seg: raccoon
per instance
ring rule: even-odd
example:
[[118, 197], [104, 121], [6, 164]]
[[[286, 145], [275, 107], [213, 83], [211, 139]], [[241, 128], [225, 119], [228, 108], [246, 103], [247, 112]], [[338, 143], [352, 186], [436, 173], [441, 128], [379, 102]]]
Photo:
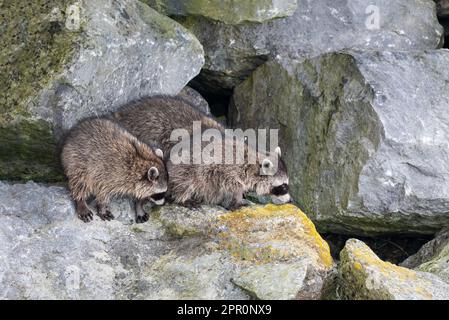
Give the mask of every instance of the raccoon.
[[132, 102], [113, 113], [112, 118], [141, 141], [149, 145], [161, 147], [167, 159], [168, 158], [170, 149], [178, 142], [170, 139], [171, 133], [176, 129], [185, 129], [192, 135], [192, 123], [199, 120], [203, 129], [213, 128], [224, 132], [224, 127], [216, 121], [197, 109], [183, 98], [176, 96], [156, 96], [154, 97], [142, 99]]
[[[274, 203], [285, 203], [291, 201], [288, 189], [288, 177], [285, 165], [279, 157], [281, 151], [279, 147], [274, 153], [267, 153], [257, 154], [256, 163], [230, 164], [191, 164], [174, 163], [169, 159], [167, 162], [167, 168], [170, 177], [169, 181], [168, 196], [175, 202], [191, 208], [194, 208], [201, 204], [207, 204], [220, 205], [227, 209], [232, 210], [237, 209], [244, 204], [243, 198], [246, 192], [253, 190], [259, 195], [263, 195], [270, 194]], [[245, 156], [250, 151], [248, 146], [244, 144], [245, 152]], [[233, 140], [233, 143], [237, 150], [238, 142]], [[273, 164], [278, 160], [278, 168]]]
[[[160, 145], [166, 157], [167, 170], [170, 178], [167, 196], [176, 203], [190, 207], [195, 207], [201, 204], [217, 204], [229, 209], [239, 208], [243, 203], [243, 194], [250, 190], [255, 190], [258, 195], [271, 194], [274, 203], [285, 203], [291, 200], [288, 189], [288, 176], [286, 167], [281, 158], [281, 151], [278, 147], [274, 153], [257, 153], [257, 161], [252, 164], [176, 164], [169, 158], [172, 148], [179, 142], [170, 139], [173, 129], [185, 129], [192, 137], [193, 131], [193, 121], [200, 121], [202, 130], [217, 129], [225, 141], [225, 128], [214, 120], [196, 109], [186, 101], [178, 97], [161, 96], [151, 98], [142, 99], [125, 106], [113, 114], [113, 118], [140, 140], [146, 143]], [[243, 146], [246, 155], [252, 148], [245, 142]], [[239, 142], [232, 140], [236, 150]], [[278, 166], [273, 165], [278, 162]]]
[[85, 222], [93, 220], [93, 214], [87, 205], [86, 200], [91, 196], [95, 196], [97, 203], [97, 214], [103, 220], [110, 220], [114, 218], [107, 206], [111, 198], [117, 196], [128, 196], [136, 199], [136, 222], [143, 222], [148, 220], [148, 214], [143, 211], [142, 202], [154, 195], [166, 192], [168, 176], [163, 159], [163, 152], [159, 149], [153, 150], [116, 123], [107, 119], [91, 118], [82, 121], [69, 132], [62, 147], [61, 158], [62, 166], [67, 177], [71, 195], [75, 202], [78, 217]]

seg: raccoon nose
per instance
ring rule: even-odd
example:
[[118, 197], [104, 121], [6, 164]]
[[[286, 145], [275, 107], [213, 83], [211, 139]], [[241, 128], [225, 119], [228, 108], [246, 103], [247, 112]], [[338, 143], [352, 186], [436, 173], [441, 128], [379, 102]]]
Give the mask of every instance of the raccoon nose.
[[165, 192], [161, 192], [163, 193], [154, 194], [150, 197], [154, 200], [157, 201], [162, 199], [165, 198], [166, 193]]
[[279, 196], [287, 194], [289, 191], [289, 189], [288, 184], [282, 184], [282, 185], [272, 188], [271, 193], [276, 196]]

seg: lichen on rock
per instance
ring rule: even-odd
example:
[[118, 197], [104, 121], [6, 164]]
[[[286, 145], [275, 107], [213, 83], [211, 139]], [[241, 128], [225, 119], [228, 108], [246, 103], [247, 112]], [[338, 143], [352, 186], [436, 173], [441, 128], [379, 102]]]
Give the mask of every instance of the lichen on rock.
[[140, 0], [161, 12], [168, 15], [181, 16], [201, 16], [222, 22], [228, 24], [239, 24], [247, 22], [257, 22], [259, 23], [269, 21], [276, 18], [291, 16], [295, 12], [297, 5], [297, 0], [242, 0], [238, 1], [228, 0], [185, 0], [181, 1], [173, 0]]
[[438, 233], [435, 238], [427, 243], [415, 254], [407, 258], [401, 265], [402, 266], [419, 271], [429, 272], [436, 275], [449, 284], [449, 229], [447, 228]]
[[415, 271], [386, 262], [380, 259], [362, 242], [355, 239], [349, 239], [346, 244], [340, 255], [341, 260], [338, 272], [338, 283], [337, 292], [342, 299], [360, 299], [364, 300], [368, 299], [381, 300], [437, 300], [441, 299], [445, 300], [449, 298], [449, 285], [437, 277], [432, 274], [423, 272]]
[[238, 259], [261, 263], [285, 260], [300, 256], [312, 259], [324, 269], [329, 268], [333, 265], [328, 244], [323, 240], [308, 217], [298, 208], [292, 205], [284, 205], [280, 206], [269, 204], [263, 207], [245, 208], [220, 216], [217, 227], [220, 246], [230, 251], [232, 255]]
[[134, 224], [133, 207], [126, 199], [112, 202], [110, 208], [116, 219], [108, 223], [95, 218], [93, 222], [86, 224], [76, 217], [74, 207], [67, 190], [63, 187], [47, 186], [30, 182], [26, 184], [12, 184], [0, 182], [0, 275], [0, 298], [17, 299], [74, 299], [248, 299], [252, 297], [275, 299], [319, 299], [333, 265], [328, 246], [318, 234], [309, 219], [294, 205], [274, 206], [253, 206], [234, 212], [229, 212], [220, 207], [202, 206], [195, 210], [173, 205], [163, 206], [152, 212], [148, 223]]

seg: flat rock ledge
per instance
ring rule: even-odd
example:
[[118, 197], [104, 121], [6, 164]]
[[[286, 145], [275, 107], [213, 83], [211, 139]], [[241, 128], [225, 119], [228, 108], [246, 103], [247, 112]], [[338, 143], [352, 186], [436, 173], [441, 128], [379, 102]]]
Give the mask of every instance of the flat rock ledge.
[[29, 182], [25, 184], [0, 183], [0, 299], [248, 299], [252, 298], [269, 299], [320, 299], [327, 277], [334, 267], [327, 243], [320, 237], [311, 221], [294, 205], [273, 205], [245, 207], [239, 211], [229, 212], [219, 207], [203, 206], [195, 211], [173, 205], [168, 205], [155, 209], [147, 223], [135, 225], [130, 203], [126, 200], [116, 201], [110, 207], [116, 219], [107, 223], [97, 218], [87, 224], [76, 218], [74, 208], [66, 188], [59, 186], [48, 186]]

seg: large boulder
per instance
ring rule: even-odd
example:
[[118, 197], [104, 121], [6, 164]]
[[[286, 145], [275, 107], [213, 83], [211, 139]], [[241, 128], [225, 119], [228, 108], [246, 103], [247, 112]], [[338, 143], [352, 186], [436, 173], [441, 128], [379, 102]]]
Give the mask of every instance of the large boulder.
[[242, 0], [238, 1], [230, 0], [185, 0], [181, 1], [177, 0], [141, 0], [160, 12], [168, 15], [181, 16], [197, 15], [230, 24], [238, 24], [246, 22], [262, 22], [281, 17], [291, 16], [294, 13], [297, 6], [297, 0]]
[[447, 150], [449, 143], [449, 50], [423, 52], [373, 52], [333, 53], [302, 61], [284, 59], [268, 62], [259, 68], [243, 83], [235, 89], [230, 117], [234, 127], [249, 128], [279, 128], [280, 141], [290, 174], [291, 193], [294, 199], [317, 224], [320, 230], [350, 234], [371, 235], [386, 233], [431, 234], [449, 224], [449, 154]]
[[177, 94], [200, 70], [204, 61], [202, 46], [194, 36], [176, 22], [158, 13], [143, 3], [132, 0], [117, 1], [107, 0], [96, 0], [77, 2], [66, 0], [41, 0], [29, 2], [10, 2], [2, 4], [0, 69], [0, 112], [0, 179], [30, 179], [51, 181], [62, 179], [55, 160], [55, 146], [63, 133], [80, 119], [89, 116], [100, 115], [136, 98], [156, 94]]
[[380, 260], [369, 247], [362, 242], [355, 239], [351, 239], [346, 242], [345, 248], [341, 251], [340, 256], [341, 261], [338, 270], [338, 280], [337, 293], [340, 299], [385, 300], [445, 300], [449, 299], [449, 284], [444, 282], [436, 276], [430, 273], [415, 271]]
[[181, 23], [194, 33], [204, 46], [206, 62], [200, 76], [195, 79], [195, 86], [207, 92], [224, 93], [242, 81], [258, 66], [268, 59], [280, 55], [292, 58], [311, 57], [321, 54], [346, 49], [395, 50], [415, 50], [434, 49], [442, 45], [442, 28], [437, 21], [435, 5], [433, 0], [320, 0], [298, 0], [297, 10], [292, 16], [263, 23], [247, 23], [239, 25], [231, 25], [198, 16], [190, 16], [178, 19]]
[[419, 271], [423, 271], [432, 273], [438, 276], [449, 284], [449, 229], [445, 229], [437, 234], [435, 238], [427, 243], [415, 254], [406, 259], [401, 265], [408, 268], [412, 268]]
[[117, 219], [108, 223], [95, 218], [93, 222], [87, 224], [76, 218], [73, 205], [65, 188], [56, 186], [46, 186], [30, 182], [25, 184], [0, 184], [0, 299], [249, 299], [254, 297], [264, 299], [314, 299], [319, 298], [333, 264], [327, 243], [320, 237], [311, 221], [294, 205], [276, 206], [272, 205], [247, 207], [239, 211], [227, 212], [221, 208], [204, 206], [194, 211], [173, 205], [168, 205], [155, 210], [146, 224], [134, 224], [130, 203], [125, 200], [114, 202], [110, 208]]

